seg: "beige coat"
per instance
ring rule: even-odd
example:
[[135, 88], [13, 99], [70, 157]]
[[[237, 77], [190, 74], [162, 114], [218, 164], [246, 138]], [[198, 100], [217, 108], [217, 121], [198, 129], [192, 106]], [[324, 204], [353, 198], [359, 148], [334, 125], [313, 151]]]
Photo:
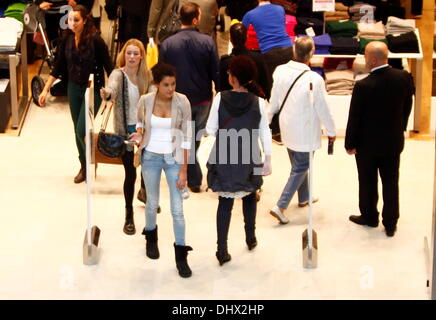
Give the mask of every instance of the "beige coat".
[[[189, 101], [185, 95], [175, 92], [171, 104], [171, 127], [173, 131], [173, 156], [177, 162], [182, 163], [183, 161], [183, 155], [182, 144], [185, 149], [190, 149], [191, 139], [192, 139], [191, 120], [191, 107]], [[154, 106], [156, 95], [156, 91], [142, 96], [141, 97], [138, 103], [138, 110], [137, 117], [138, 123], [143, 124], [143, 138], [140, 144], [138, 154], [141, 154], [142, 150], [148, 145], [150, 139], [151, 125], [151, 118]]]

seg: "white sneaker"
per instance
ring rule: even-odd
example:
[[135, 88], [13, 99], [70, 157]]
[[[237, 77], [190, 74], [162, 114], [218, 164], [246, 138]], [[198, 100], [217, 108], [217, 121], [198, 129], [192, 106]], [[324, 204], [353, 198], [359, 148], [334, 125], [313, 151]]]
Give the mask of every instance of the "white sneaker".
[[270, 211], [269, 213], [277, 219], [279, 220], [280, 224], [287, 224], [289, 221], [286, 217], [280, 210], [277, 206], [274, 206]]

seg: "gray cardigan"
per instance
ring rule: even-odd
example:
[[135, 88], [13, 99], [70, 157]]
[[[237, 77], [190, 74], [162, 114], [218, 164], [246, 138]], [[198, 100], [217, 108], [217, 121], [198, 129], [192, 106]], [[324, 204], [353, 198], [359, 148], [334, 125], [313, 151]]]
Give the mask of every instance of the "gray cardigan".
[[[124, 103], [123, 100], [122, 88], [123, 75], [123, 71], [120, 69], [115, 69], [110, 75], [108, 81], [107, 89], [109, 89], [111, 93], [110, 99], [114, 101], [113, 112], [113, 123], [114, 133], [122, 135], [127, 135], [127, 129], [125, 125], [123, 114], [123, 102], [126, 108], [126, 120], [129, 113], [128, 111], [130, 107], [137, 107], [135, 106], [130, 106], [129, 103], [128, 84], [128, 80], [126, 76], [124, 76]], [[132, 152], [133, 147], [127, 144], [127, 150]], [[146, 85], [146, 90], [148, 90], [148, 82]]]
[[[171, 104], [171, 128], [173, 131], [173, 156], [177, 162], [182, 163], [183, 161], [183, 155], [182, 144], [191, 144], [192, 135], [191, 120], [191, 107], [189, 101], [185, 95], [175, 92]], [[139, 155], [148, 144], [150, 139], [151, 125], [151, 119], [156, 97], [156, 91], [142, 96], [141, 97], [138, 103], [137, 119], [139, 124], [143, 124], [143, 137], [139, 149]]]

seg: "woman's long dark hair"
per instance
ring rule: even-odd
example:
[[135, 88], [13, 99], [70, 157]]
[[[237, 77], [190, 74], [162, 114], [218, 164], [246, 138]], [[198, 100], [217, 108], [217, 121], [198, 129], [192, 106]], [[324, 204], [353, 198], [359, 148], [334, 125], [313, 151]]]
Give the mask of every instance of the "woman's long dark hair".
[[265, 99], [265, 94], [260, 86], [256, 83], [257, 75], [258, 74], [256, 65], [250, 57], [242, 55], [234, 56], [231, 61], [229, 67], [229, 71], [231, 75], [237, 78], [241, 86], [245, 88], [250, 92], [260, 97]]
[[93, 20], [87, 8], [82, 5], [77, 5], [73, 7], [73, 11], [81, 13], [80, 14], [80, 15], [85, 22], [84, 28], [81, 34], [79, 42], [79, 50], [83, 50], [88, 47], [91, 41], [97, 30], [96, 29], [94, 25]]

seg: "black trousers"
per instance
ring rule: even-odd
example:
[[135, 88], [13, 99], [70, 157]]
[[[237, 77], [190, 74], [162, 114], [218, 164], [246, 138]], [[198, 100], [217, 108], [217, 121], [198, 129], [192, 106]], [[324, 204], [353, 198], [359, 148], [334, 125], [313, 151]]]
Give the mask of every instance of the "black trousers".
[[399, 189], [398, 185], [399, 177], [400, 154], [388, 155], [381, 156], [357, 153], [356, 159], [359, 181], [359, 206], [361, 214], [369, 221], [374, 222], [378, 221], [379, 217], [379, 213], [377, 209], [378, 195], [378, 172], [382, 180], [383, 208], [382, 212], [383, 224], [387, 228], [395, 226], [399, 217]]
[[[223, 250], [227, 249], [227, 241], [232, 209], [233, 208], [234, 200], [233, 198], [229, 198], [219, 197], [219, 201], [217, 213], [217, 233], [218, 241], [217, 239], [218, 250]], [[255, 236], [255, 223], [257, 207], [256, 194], [254, 192], [242, 198], [243, 206], [243, 212], [244, 218], [246, 239], [247, 241], [252, 240]]]
[[[122, 157], [122, 160], [125, 172], [125, 177], [123, 186], [123, 190], [125, 202], [125, 208], [132, 208], [134, 193], [135, 183], [137, 176], [136, 169], [134, 166], [134, 151], [126, 151]], [[143, 178], [141, 172], [141, 188], [145, 188]]]
[[293, 51], [292, 47], [278, 47], [270, 50], [262, 55], [267, 68], [269, 79], [272, 79], [272, 75], [277, 66], [282, 65], [280, 64], [285, 64], [290, 61], [293, 57]]

